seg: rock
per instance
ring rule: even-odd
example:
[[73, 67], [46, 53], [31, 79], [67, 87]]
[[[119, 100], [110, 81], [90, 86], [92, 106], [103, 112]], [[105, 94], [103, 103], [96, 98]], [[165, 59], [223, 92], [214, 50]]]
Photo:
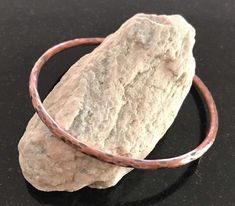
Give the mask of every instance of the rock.
[[[45, 99], [44, 104], [52, 116], [69, 131], [82, 141], [99, 149], [114, 154], [138, 158], [144, 158], [152, 151], [156, 144], [163, 136], [174, 120], [191, 86], [195, 70], [195, 61], [193, 57], [192, 50], [194, 43], [195, 30], [180, 15], [164, 16], [138, 14], [125, 22], [115, 33], [108, 36], [101, 45], [89, 54], [83, 57], [71, 67]], [[33, 186], [40, 190], [47, 191], [74, 191], [86, 186], [98, 188], [105, 188], [113, 186], [126, 174], [132, 169], [108, 164], [83, 154], [54, 136], [35, 114], [29, 122], [25, 132], [18, 145], [20, 165], [24, 176]]]

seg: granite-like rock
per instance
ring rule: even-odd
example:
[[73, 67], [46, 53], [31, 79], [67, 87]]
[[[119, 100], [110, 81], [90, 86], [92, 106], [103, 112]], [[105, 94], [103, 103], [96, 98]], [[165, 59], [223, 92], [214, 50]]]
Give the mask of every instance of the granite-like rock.
[[[195, 61], [193, 57], [192, 50], [194, 43], [195, 30], [179, 15], [156, 15], [138, 14], [125, 22], [115, 33], [108, 36], [101, 45], [89, 54], [83, 57], [71, 67], [45, 99], [44, 104], [51, 115], [63, 126], [82, 141], [99, 149], [114, 154], [138, 158], [145, 158], [152, 150], [173, 122], [191, 86], [195, 70]], [[126, 174], [132, 169], [108, 164], [83, 154], [54, 136], [35, 114], [30, 121], [25, 132], [18, 145], [20, 165], [24, 176], [34, 187], [44, 191], [74, 191], [86, 186], [98, 188], [105, 188], [113, 186]]]

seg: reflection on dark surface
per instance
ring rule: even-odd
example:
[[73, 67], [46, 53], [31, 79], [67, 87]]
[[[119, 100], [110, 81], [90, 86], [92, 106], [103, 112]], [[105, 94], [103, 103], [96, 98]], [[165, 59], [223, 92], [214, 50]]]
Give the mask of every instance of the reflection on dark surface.
[[[195, 161], [187, 167], [171, 170], [161, 170], [149, 171], [135, 170], [130, 174], [126, 176], [114, 187], [103, 190], [84, 188], [78, 191], [70, 193], [68, 192], [41, 192], [34, 188], [28, 183], [26, 183], [28, 190], [32, 197], [42, 204], [48, 204], [54, 206], [73, 206], [77, 205], [88, 206], [100, 205], [105, 206], [129, 206], [133, 205], [138, 206], [148, 206], [162, 201], [177, 191], [187, 182], [197, 169], [198, 161]], [[206, 116], [203, 103], [199, 95], [194, 87], [190, 91], [197, 108], [199, 114], [200, 124], [200, 143], [206, 134]]]
[[193, 175], [197, 168], [198, 162], [198, 160], [190, 164], [190, 165], [187, 169], [177, 181], [162, 191], [155, 195], [151, 197], [143, 199], [143, 200], [128, 202], [123, 204], [119, 204], [117, 205], [124, 206], [149, 206], [153, 204], [153, 203], [157, 203], [163, 200], [172, 194], [178, 189], [186, 183], [186, 182], [191, 175]]

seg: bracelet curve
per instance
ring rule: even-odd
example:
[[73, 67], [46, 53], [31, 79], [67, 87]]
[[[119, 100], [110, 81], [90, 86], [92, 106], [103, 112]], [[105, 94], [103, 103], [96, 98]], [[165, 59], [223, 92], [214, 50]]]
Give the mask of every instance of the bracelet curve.
[[37, 61], [32, 69], [30, 76], [29, 85], [29, 90], [32, 101], [33, 106], [38, 115], [42, 121], [50, 130], [55, 136], [70, 144], [74, 146], [80, 151], [85, 154], [95, 158], [102, 161], [112, 164], [120, 166], [136, 168], [141, 169], [149, 169], [172, 168], [182, 166], [195, 160], [201, 157], [211, 146], [215, 140], [218, 128], [218, 115], [215, 103], [211, 94], [207, 87], [197, 75], [194, 76], [193, 83], [194, 85], [200, 93], [207, 107], [209, 119], [209, 127], [205, 139], [196, 148], [189, 152], [179, 156], [171, 158], [150, 160], [144, 159], [145, 160], [132, 158], [122, 156], [118, 156], [107, 153], [81, 142], [67, 131], [54, 120], [48, 113], [44, 107], [41, 101], [38, 91], [38, 80], [40, 72], [44, 64], [53, 56], [63, 50], [73, 47], [81, 45], [93, 45], [101, 43], [105, 38], [80, 38], [78, 39], [70, 40], [59, 44], [47, 50]]

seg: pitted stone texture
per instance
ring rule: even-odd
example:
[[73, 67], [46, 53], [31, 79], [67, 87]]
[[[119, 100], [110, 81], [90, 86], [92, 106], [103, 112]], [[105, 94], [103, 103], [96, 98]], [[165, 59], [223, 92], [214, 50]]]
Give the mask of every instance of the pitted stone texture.
[[[101, 150], [114, 154], [138, 158], [145, 158], [152, 150], [173, 122], [191, 86], [195, 70], [195, 61], [193, 57], [192, 50], [194, 43], [195, 30], [180, 15], [164, 16], [138, 14], [125, 22], [115, 33], [108, 36], [101, 45], [92, 52], [82, 58], [72, 66], [46, 98], [44, 104], [52, 116], [62, 125], [80, 140]], [[74, 191], [86, 186], [98, 188], [106, 188], [114, 185], [126, 174], [131, 171], [131, 169], [108, 164], [85, 155], [73, 148], [54, 136], [35, 114], [30, 121], [22, 138], [19, 143], [19, 159], [23, 174], [28, 181], [39, 190], [48, 191]]]

